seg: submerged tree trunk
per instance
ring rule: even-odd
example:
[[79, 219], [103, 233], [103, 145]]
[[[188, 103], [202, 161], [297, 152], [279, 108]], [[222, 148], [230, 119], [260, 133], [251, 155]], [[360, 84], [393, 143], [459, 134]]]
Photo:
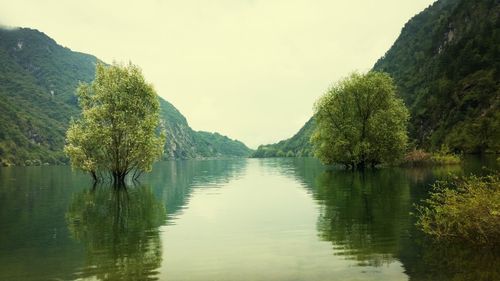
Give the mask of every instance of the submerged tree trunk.
[[112, 173], [113, 179], [113, 183], [115, 187], [125, 186], [125, 180], [127, 173], [122, 171], [113, 171]]
[[93, 170], [91, 171], [90, 172], [90, 173], [93, 179], [94, 183], [94, 186], [99, 180], [99, 179], [96, 173], [97, 172]]
[[356, 165], [355, 166], [356, 168], [360, 170], [364, 170], [366, 166], [366, 164], [365, 160], [363, 160]]

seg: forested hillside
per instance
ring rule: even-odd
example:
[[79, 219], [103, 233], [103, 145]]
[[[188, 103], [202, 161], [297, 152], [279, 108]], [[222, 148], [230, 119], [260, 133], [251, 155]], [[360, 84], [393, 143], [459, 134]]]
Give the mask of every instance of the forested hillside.
[[[65, 133], [68, 123], [72, 116], [80, 114], [75, 95], [75, 90], [79, 82], [91, 82], [95, 74], [95, 65], [98, 59], [91, 55], [75, 52], [59, 45], [52, 39], [43, 33], [29, 28], [0, 29], [0, 163], [5, 165], [14, 164], [22, 164], [33, 165], [45, 163], [55, 164], [67, 162], [67, 158], [62, 151]], [[231, 140], [218, 134], [192, 131], [183, 115], [170, 103], [160, 98], [162, 114], [167, 132], [167, 141], [165, 149], [165, 158], [180, 158], [245, 156], [252, 152], [243, 143]], [[221, 145], [222, 142], [231, 145]]]
[[279, 142], [274, 144], [264, 145], [259, 146], [257, 150], [252, 154], [252, 157], [260, 158], [273, 157], [302, 157], [313, 156], [312, 146], [309, 140], [314, 128], [314, 118], [310, 118], [306, 123], [294, 136], [288, 139]]
[[[398, 89], [398, 93], [404, 100], [411, 113], [409, 132], [413, 145], [429, 150], [436, 150], [444, 144], [455, 151], [468, 153], [493, 152], [500, 152], [500, 113], [499, 109], [500, 95], [500, 25], [499, 20], [500, 2], [496, 0], [439, 0], [411, 19], [403, 28], [399, 37], [385, 55], [376, 62], [372, 70], [388, 72], [394, 79]], [[309, 127], [313, 118], [292, 138], [272, 145], [263, 145], [254, 153], [254, 157], [271, 157], [281, 155], [291, 155], [297, 151], [310, 150], [310, 144], [306, 141], [297, 147], [288, 145], [295, 139], [308, 140], [312, 131]]]
[[496, 0], [467, 0], [455, 1], [448, 0], [437, 2], [407, 23], [391, 49], [375, 65], [373, 69], [390, 73], [397, 83], [400, 96], [404, 99], [411, 112], [410, 135], [418, 144], [428, 149], [436, 149], [443, 143], [457, 151], [472, 152], [499, 151], [500, 145], [499, 131], [500, 127], [500, 114], [499, 110], [500, 94], [500, 30], [499, 25], [500, 3]]

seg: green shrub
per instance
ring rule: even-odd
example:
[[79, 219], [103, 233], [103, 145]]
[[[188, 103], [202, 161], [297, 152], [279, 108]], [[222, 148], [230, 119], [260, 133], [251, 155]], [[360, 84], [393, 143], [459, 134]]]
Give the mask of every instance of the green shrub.
[[461, 178], [454, 178], [448, 181], [442, 181], [438, 182], [433, 186], [433, 190], [429, 199], [423, 201], [423, 205], [417, 206], [418, 218], [417, 225], [422, 231], [440, 241], [465, 241], [474, 244], [480, 244], [487, 245], [500, 244], [500, 183], [499, 178], [500, 172], [496, 174], [482, 177], [472, 176]]
[[442, 147], [438, 152], [432, 153], [426, 152], [420, 149], [414, 149], [406, 154], [401, 164], [404, 166], [413, 166], [411, 167], [420, 166], [445, 165], [452, 165], [461, 163], [461, 158], [457, 155], [450, 152], [446, 147]]
[[431, 160], [433, 164], [438, 165], [447, 165], [460, 164], [461, 160], [459, 156], [452, 154], [443, 154], [445, 155], [439, 154], [434, 154], [431, 156]]
[[406, 154], [403, 160], [403, 165], [410, 166], [422, 166], [429, 165], [431, 162], [431, 154], [420, 149], [414, 149]]
[[448, 146], [444, 145], [442, 145], [440, 150], [435, 153], [432, 154], [431, 159], [432, 162], [437, 165], [447, 165], [458, 164], [462, 161], [458, 155], [451, 153], [451, 152]]

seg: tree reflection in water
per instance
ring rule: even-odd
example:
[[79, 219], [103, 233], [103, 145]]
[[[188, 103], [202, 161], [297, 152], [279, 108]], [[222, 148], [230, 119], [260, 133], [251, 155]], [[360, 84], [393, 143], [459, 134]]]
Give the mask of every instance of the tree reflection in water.
[[500, 280], [500, 255], [498, 249], [480, 248], [472, 247], [469, 245], [436, 243], [423, 236], [419, 231], [411, 235], [411, 239], [405, 239], [400, 253], [399, 257], [405, 268], [405, 272], [410, 276], [410, 280], [417, 281], [432, 281], [436, 280], [445, 281], [466, 281], [470, 280], [479, 281], [483, 281]]
[[[410, 280], [422, 281], [447, 280], [475, 280], [479, 281], [500, 280], [500, 252], [496, 249], [477, 248], [466, 245], [450, 245], [434, 243], [415, 227], [416, 217], [410, 214], [414, 209], [414, 204], [429, 196], [429, 191], [433, 182], [445, 179], [451, 175], [483, 174], [498, 168], [483, 159], [471, 159], [463, 165], [405, 169], [389, 168], [360, 172], [322, 169], [313, 159], [286, 161], [287, 171], [304, 184], [318, 202], [320, 213], [317, 223], [317, 228], [320, 239], [332, 242], [334, 253], [357, 261], [359, 265], [381, 266], [396, 261], [400, 261]], [[484, 165], [490, 169], [483, 169]]]
[[354, 259], [361, 265], [378, 266], [392, 262], [397, 254], [400, 246], [400, 236], [407, 226], [407, 215], [410, 209], [409, 187], [401, 172], [370, 171], [362, 172], [340, 171], [326, 171], [316, 178], [316, 188], [314, 196], [320, 203], [320, 216], [317, 223], [318, 234], [321, 239], [332, 242], [335, 250], [335, 254], [344, 255], [349, 259]]
[[117, 188], [102, 186], [96, 186], [74, 195], [67, 211], [66, 218], [70, 232], [73, 238], [84, 245], [86, 252], [86, 264], [77, 275], [78, 278], [95, 278], [99, 280], [156, 280], [157, 269], [161, 264], [161, 244], [158, 227], [164, 223], [166, 216], [166, 209], [155, 197], [150, 187], [146, 186], [140, 186], [128, 188]]

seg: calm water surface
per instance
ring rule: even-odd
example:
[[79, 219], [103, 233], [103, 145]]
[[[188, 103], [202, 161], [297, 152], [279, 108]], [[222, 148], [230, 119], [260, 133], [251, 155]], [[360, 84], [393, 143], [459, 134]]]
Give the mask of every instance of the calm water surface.
[[432, 169], [384, 169], [360, 173], [324, 168], [315, 159], [253, 159], [159, 162], [151, 174], [144, 178], [140, 185], [117, 191], [105, 186], [93, 187], [87, 176], [74, 172], [68, 167], [26, 167], [0, 168], [0, 280], [500, 280], [500, 254], [487, 249], [476, 250], [465, 247], [443, 247], [430, 243], [414, 228], [413, 204], [426, 197], [433, 181], [453, 174], [484, 173], [483, 165], [495, 170], [495, 160], [470, 159], [461, 166]]

